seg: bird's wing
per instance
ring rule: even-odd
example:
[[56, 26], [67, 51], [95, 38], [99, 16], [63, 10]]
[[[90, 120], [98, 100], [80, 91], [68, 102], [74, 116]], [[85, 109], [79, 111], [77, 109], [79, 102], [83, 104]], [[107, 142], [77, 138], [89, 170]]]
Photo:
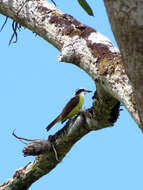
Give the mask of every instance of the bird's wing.
[[78, 103], [79, 101], [79, 96], [74, 96], [66, 105], [63, 110], [61, 114], [63, 121], [61, 122], [63, 122], [67, 119], [63, 119], [66, 118], [66, 117]]

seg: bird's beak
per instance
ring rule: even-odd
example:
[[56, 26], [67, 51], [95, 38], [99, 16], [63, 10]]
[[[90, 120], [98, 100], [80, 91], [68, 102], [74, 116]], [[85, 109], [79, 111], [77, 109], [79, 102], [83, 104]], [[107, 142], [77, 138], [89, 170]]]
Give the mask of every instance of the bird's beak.
[[86, 91], [87, 93], [91, 93], [93, 91], [87, 90]]

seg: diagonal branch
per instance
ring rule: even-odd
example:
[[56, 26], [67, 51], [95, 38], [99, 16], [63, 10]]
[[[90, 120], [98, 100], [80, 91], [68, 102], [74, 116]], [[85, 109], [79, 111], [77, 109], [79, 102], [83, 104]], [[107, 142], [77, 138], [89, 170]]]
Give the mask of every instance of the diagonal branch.
[[[96, 105], [95, 109], [91, 108], [82, 112], [71, 121], [66, 124], [63, 129], [62, 129], [52, 136], [49, 136], [48, 140], [34, 140], [27, 145], [23, 150], [24, 156], [31, 155], [38, 155], [34, 162], [28, 164], [23, 168], [17, 170], [11, 178], [0, 186], [0, 190], [24, 190], [28, 189], [30, 185], [44, 175], [48, 173], [59, 164], [75, 143], [88, 133], [93, 130], [98, 130], [107, 127], [112, 126], [117, 119], [119, 115], [120, 104], [115, 98], [110, 106], [110, 97], [105, 95], [101, 100], [99, 96], [100, 92], [96, 92], [94, 96], [94, 102], [93, 106]], [[15, 136], [19, 139], [23, 139], [19, 137]], [[93, 119], [93, 117], [96, 118], [97, 119]], [[26, 140], [30, 140], [23, 138]]]
[[12, 0], [10, 5], [8, 0], [0, 0], [0, 13], [1, 13], [11, 18], [21, 25], [28, 28], [39, 35], [57, 48], [61, 51], [61, 55], [59, 57], [59, 61], [63, 61], [72, 63], [76, 65], [82, 69], [90, 75], [95, 82], [97, 86], [101, 86], [112, 96], [117, 99], [125, 106], [136, 122], [140, 127], [140, 121], [136, 107], [133, 90], [128, 78], [125, 72], [121, 56], [117, 48], [113, 46], [109, 39], [108, 39], [92, 28], [88, 27], [74, 19], [72, 16], [63, 13], [55, 7], [55, 5], [47, 2], [46, 0], [41, 0], [35, 1], [35, 0], [21, 1], [16, 1]]

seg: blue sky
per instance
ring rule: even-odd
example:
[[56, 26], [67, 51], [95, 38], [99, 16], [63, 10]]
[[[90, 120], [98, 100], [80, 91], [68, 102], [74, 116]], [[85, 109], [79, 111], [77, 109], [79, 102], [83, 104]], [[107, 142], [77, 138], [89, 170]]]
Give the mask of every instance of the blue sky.
[[[80, 87], [84, 87], [90, 90], [95, 90], [95, 86], [91, 78], [83, 71], [71, 64], [58, 62], [57, 57], [60, 52], [47, 42], [35, 35], [27, 29], [22, 28], [22, 31], [18, 35], [18, 43], [7, 46], [12, 33], [10, 18], [4, 30], [0, 33], [1, 51], [0, 74], [0, 122], [1, 130], [0, 137], [1, 151], [0, 166], [1, 170], [0, 177], [0, 184], [13, 175], [13, 172], [17, 169], [25, 166], [29, 161], [33, 161], [35, 157], [23, 157], [21, 150], [25, 147], [10, 134], [15, 128], [17, 135], [29, 138], [34, 138], [47, 139], [49, 134], [53, 134], [62, 124], [58, 124], [47, 134], [45, 127], [61, 110], [69, 99], [73, 96], [75, 89]], [[43, 177], [29, 188], [31, 190], [36, 190], [48, 188], [67, 190], [80, 189], [85, 190], [89, 189], [108, 190], [106, 189], [115, 190], [128, 189], [133, 190], [137, 189], [142, 190], [143, 188], [142, 178], [143, 174], [143, 166], [142, 162], [143, 158], [143, 137], [142, 133], [125, 109], [121, 113], [119, 118], [114, 127], [92, 132], [84, 137], [77, 143], [56, 168], [47, 175]], [[105, 9], [102, 1], [87, 0], [94, 10], [95, 17], [89, 17], [78, 4], [76, 0], [71, 3], [65, 0], [55, 0], [57, 7], [65, 12], [70, 14], [80, 21], [96, 29], [107, 37], [116, 45], [107, 17]], [[90, 107], [92, 103], [91, 100], [92, 94], [86, 96], [84, 108]], [[4, 22], [5, 18], [0, 15], [0, 26]]]

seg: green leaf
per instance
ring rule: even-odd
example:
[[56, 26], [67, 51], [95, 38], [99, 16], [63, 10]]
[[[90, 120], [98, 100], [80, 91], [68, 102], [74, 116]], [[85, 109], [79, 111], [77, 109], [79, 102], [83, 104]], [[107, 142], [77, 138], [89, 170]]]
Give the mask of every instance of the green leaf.
[[81, 6], [88, 14], [88, 15], [93, 16], [94, 15], [92, 10], [88, 3], [87, 4], [86, 0], [78, 0], [78, 1]]

